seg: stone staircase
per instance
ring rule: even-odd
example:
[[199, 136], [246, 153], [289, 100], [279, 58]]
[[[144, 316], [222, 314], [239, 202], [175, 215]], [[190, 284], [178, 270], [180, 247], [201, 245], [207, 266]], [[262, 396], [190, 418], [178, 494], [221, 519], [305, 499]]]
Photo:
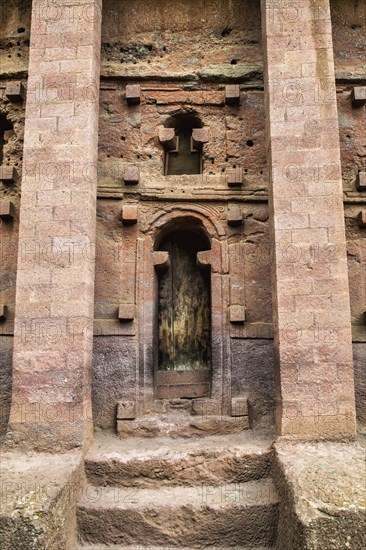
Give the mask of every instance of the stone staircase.
[[86, 483], [77, 508], [79, 546], [81, 550], [130, 549], [150, 549], [226, 548], [268, 550], [275, 547], [278, 517], [278, 498], [271, 476], [272, 452], [271, 448], [272, 438], [265, 434], [256, 434], [250, 430], [240, 433], [192, 438], [174, 438], [165, 437], [143, 438], [134, 437], [119, 439], [112, 433], [100, 432], [96, 434], [94, 445], [86, 455], [85, 462]]

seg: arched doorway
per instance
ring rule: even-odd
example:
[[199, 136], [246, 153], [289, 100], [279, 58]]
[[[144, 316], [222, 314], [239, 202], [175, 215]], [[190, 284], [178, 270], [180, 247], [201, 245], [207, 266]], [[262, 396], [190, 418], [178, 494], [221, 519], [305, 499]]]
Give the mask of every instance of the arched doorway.
[[166, 268], [158, 273], [157, 321], [158, 357], [156, 376], [157, 396], [161, 398], [171, 398], [175, 397], [186, 398], [201, 397], [210, 394], [211, 353], [211, 275], [209, 267], [200, 265], [197, 259], [197, 253], [210, 248], [209, 240], [200, 230], [173, 229], [164, 235], [157, 250], [167, 252], [169, 256]]

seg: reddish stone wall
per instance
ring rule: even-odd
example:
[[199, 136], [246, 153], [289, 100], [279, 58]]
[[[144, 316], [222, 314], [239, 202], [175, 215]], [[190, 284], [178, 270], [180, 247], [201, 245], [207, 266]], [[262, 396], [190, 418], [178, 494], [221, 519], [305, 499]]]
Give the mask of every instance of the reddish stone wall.
[[366, 43], [365, 34], [366, 8], [366, 0], [330, 0], [333, 34], [334, 59], [337, 79], [345, 78], [364, 78], [364, 71], [365, 47]]
[[[93, 322], [94, 262], [86, 255], [86, 251], [93, 253], [95, 240], [95, 216], [97, 173], [98, 83], [99, 76], [101, 5], [100, 0], [87, 0], [77, 5], [70, 19], [68, 2], [58, 2], [56, 15], [45, 0], [32, 0], [32, 48], [30, 54], [24, 146], [24, 164], [27, 169], [23, 172], [19, 235], [12, 390], [12, 403], [7, 440], [9, 446], [18, 445], [39, 450], [63, 449], [83, 446], [92, 434], [91, 409], [92, 342], [87, 333], [87, 325]], [[68, 48], [64, 45], [67, 34]]]
[[365, 140], [366, 110], [364, 106], [356, 107], [352, 105], [351, 94], [353, 86], [366, 86], [365, 61], [366, 35], [366, 0], [354, 0], [347, 2], [340, 0], [330, 0], [331, 9], [337, 90], [341, 156], [343, 183], [344, 192], [347, 247], [353, 340], [357, 414], [359, 422], [366, 423], [366, 319], [364, 315], [366, 308], [366, 230], [358, 226], [357, 217], [360, 211], [366, 209], [366, 192], [356, 190], [356, 176], [361, 171], [366, 172], [366, 144]]
[[198, 73], [202, 73], [203, 78], [208, 78], [212, 70], [218, 81], [222, 80], [219, 72], [226, 69], [222, 64], [238, 63], [261, 63], [262, 57], [261, 44], [260, 4], [258, 0], [234, 0], [227, 2], [212, 0], [186, 0], [182, 2], [178, 0], [149, 0], [148, 11], [144, 0], [103, 0], [102, 55], [102, 74], [120, 76], [130, 75], [145, 80], [153, 75], [159, 80], [167, 77], [189, 81]]
[[[267, 422], [273, 407], [273, 363], [271, 357], [263, 361], [263, 349], [271, 349], [271, 327], [270, 264], [268, 228], [266, 156], [264, 130], [262, 64], [259, 3], [186, 2], [151, 2], [142, 27], [139, 13], [145, 8], [141, 2], [104, 2], [99, 154], [98, 251], [96, 267], [96, 304], [95, 315], [100, 336], [96, 338], [94, 354], [94, 399], [96, 416], [101, 426], [113, 425], [114, 405], [118, 398], [135, 399], [138, 365], [141, 360], [141, 332], [145, 331], [143, 317], [136, 318], [134, 323], [117, 323], [118, 305], [128, 302], [142, 308], [142, 299], [138, 289], [151, 282], [133, 283], [145, 277], [138, 259], [138, 242], [155, 227], [148, 228], [148, 219], [171, 211], [184, 213], [184, 208], [197, 208], [215, 223], [220, 219], [224, 266], [220, 276], [225, 294], [233, 279], [239, 277], [243, 289], [242, 302], [246, 309], [246, 326], [229, 323], [228, 306], [231, 300], [240, 299], [229, 295], [220, 302], [219, 316], [224, 327], [222, 332], [212, 335], [216, 342], [225, 342], [225, 333], [232, 334], [223, 361], [233, 367], [233, 380], [226, 382], [226, 390], [236, 395], [250, 391], [254, 402], [267, 411]], [[209, 142], [203, 147], [203, 174], [198, 176], [164, 177], [164, 150], [158, 139], [159, 129], [177, 112], [195, 113], [209, 133]], [[241, 82], [240, 106], [225, 106], [225, 83]], [[138, 223], [132, 227], [124, 227], [121, 222], [121, 210], [124, 204], [138, 204]], [[141, 84], [141, 105], [128, 106], [125, 99], [125, 86], [132, 82]], [[245, 224], [238, 229], [227, 225], [228, 203], [241, 207]], [[123, 180], [124, 168], [130, 164], [140, 169], [140, 183], [137, 187], [126, 186]], [[227, 182], [228, 173], [241, 167], [245, 181], [242, 188], [231, 189]], [[234, 264], [230, 268], [231, 254], [240, 257], [238, 275], [234, 274]], [[148, 369], [153, 367], [147, 350]], [[265, 387], [256, 381], [265, 379], [268, 375]], [[151, 350], [154, 342], [147, 341], [146, 346]]]
[[[100, 109], [99, 182], [96, 297], [96, 319], [94, 400], [99, 423], [109, 425], [113, 420], [114, 399], [133, 396], [138, 334], [124, 334], [126, 327], [116, 322], [116, 313], [120, 302], [126, 301], [133, 291], [122, 279], [121, 272], [127, 264], [121, 259], [127, 254], [124, 244], [127, 234], [119, 217], [124, 200], [131, 202], [142, 200], [149, 207], [159, 208], [159, 200], [168, 201], [169, 196], [189, 201], [197, 199], [197, 190], [203, 190], [198, 199], [220, 198], [215, 204], [224, 207], [228, 200], [243, 205], [245, 221], [240, 237], [245, 255], [245, 299], [248, 337], [232, 339], [233, 375], [232, 388], [235, 395], [250, 388], [256, 396], [262, 389], [267, 398], [263, 411], [273, 399], [273, 359], [264, 359], [271, 346], [271, 315], [269, 269], [272, 259], [269, 255], [267, 217], [267, 161], [264, 140], [262, 57], [259, 2], [255, 0], [227, 2], [149, 2], [148, 14], [144, 2], [103, 0], [102, 79]], [[355, 218], [366, 203], [365, 194], [355, 190], [356, 172], [366, 169], [363, 133], [366, 122], [366, 108], [352, 108], [350, 97], [352, 86], [365, 84], [364, 64], [366, 0], [331, 0], [343, 183], [345, 194], [345, 212], [358, 413], [359, 419], [365, 422], [366, 394], [363, 381], [366, 377], [366, 330], [363, 314], [366, 309], [366, 271], [365, 230], [359, 227]], [[14, 165], [21, 177], [25, 104], [9, 102], [4, 95], [6, 83], [19, 79], [26, 85], [28, 62], [31, 1], [0, 0], [0, 112], [6, 114], [14, 127], [14, 134], [5, 146], [5, 162]], [[157, 138], [157, 128], [182, 105], [195, 110], [210, 131], [210, 140], [204, 149], [204, 177], [198, 180], [191, 177], [167, 186], [163, 173], [164, 152]], [[10, 394], [20, 182], [20, 176], [12, 186], [0, 184], [0, 197], [15, 203], [16, 215], [13, 223], [1, 224], [0, 260], [2, 264], [0, 302], [8, 305], [8, 318], [0, 327], [2, 409], [0, 428], [6, 424]], [[223, 105], [224, 84], [241, 81], [241, 108]], [[229, 192], [225, 178], [229, 169], [239, 165], [243, 166], [245, 181], [242, 191]], [[139, 107], [127, 107], [124, 96], [126, 83], [141, 83], [143, 102]], [[124, 188], [123, 170], [126, 163], [141, 167], [141, 183], [136, 189]], [[239, 239], [231, 235], [231, 243]]]
[[15, 81], [21, 81], [25, 87], [28, 66], [31, 11], [31, 2], [27, 0], [18, 0], [10, 1], [1, 0], [0, 5], [0, 114], [11, 124], [12, 128], [8, 133], [4, 144], [2, 165], [15, 167], [17, 174], [14, 183], [6, 183], [0, 182], [0, 202], [6, 202], [11, 201], [15, 207], [15, 217], [13, 221], [0, 221], [0, 303], [7, 306], [6, 321], [0, 322], [0, 434], [5, 433], [10, 409], [11, 393], [12, 361], [14, 319], [15, 309], [15, 288], [18, 240], [20, 189], [22, 170], [24, 122], [25, 114], [25, 102], [16, 102], [10, 101], [5, 94], [6, 86]]
[[1, 78], [14, 76], [18, 78], [26, 75], [28, 69], [31, 14], [31, 10], [32, 0], [0, 0], [0, 58]]
[[[351, 436], [355, 433], [355, 412], [349, 296], [339, 143], [337, 134], [338, 124], [329, 3], [325, 0], [314, 5], [310, 0], [293, 7], [291, 21], [282, 16], [290, 9], [282, 0], [275, 5], [262, 0], [263, 29], [266, 55], [266, 81], [268, 92], [266, 96], [268, 146], [271, 157], [270, 213], [272, 238], [275, 252], [273, 272], [274, 330], [276, 351], [278, 360], [277, 379], [277, 431], [283, 435], [303, 434], [310, 437]], [[282, 252], [290, 246], [297, 254], [296, 263], [291, 263]], [[333, 256], [325, 257], [330, 250]]]

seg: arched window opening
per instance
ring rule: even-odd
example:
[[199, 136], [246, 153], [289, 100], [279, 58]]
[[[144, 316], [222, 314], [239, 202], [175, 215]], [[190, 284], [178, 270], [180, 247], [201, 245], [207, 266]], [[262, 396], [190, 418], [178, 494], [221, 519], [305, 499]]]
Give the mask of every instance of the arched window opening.
[[12, 125], [3, 114], [0, 114], [0, 165], [3, 165], [4, 157], [4, 146], [8, 140], [9, 138], [9, 132], [13, 130], [13, 129]]
[[193, 140], [193, 130], [202, 127], [202, 124], [198, 118], [189, 114], [175, 116], [170, 118], [166, 125], [167, 128], [174, 128], [175, 134], [175, 148], [166, 151], [165, 166], [165, 175], [185, 175], [198, 174], [202, 173], [202, 142]]
[[[197, 258], [197, 253], [210, 248], [209, 241], [203, 233], [192, 230], [173, 230], [165, 235], [159, 245], [159, 250], [169, 253], [169, 267], [163, 271], [159, 273], [158, 284], [158, 371], [193, 371], [204, 370], [208, 373], [211, 366], [211, 287], [210, 270], [198, 265]], [[182, 391], [193, 391], [191, 386]]]

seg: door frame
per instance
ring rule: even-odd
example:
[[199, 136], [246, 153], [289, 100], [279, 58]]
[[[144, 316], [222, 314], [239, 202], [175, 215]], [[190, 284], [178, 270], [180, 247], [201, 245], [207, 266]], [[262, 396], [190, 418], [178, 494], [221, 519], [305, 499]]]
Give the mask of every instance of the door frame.
[[158, 328], [157, 315], [158, 281], [156, 266], [163, 261], [162, 252], [156, 250], [157, 242], [173, 227], [177, 227], [194, 222], [204, 231], [211, 245], [211, 250], [198, 252], [199, 261], [204, 265], [210, 266], [211, 272], [211, 371], [210, 398], [221, 404], [222, 415], [227, 412], [231, 398], [231, 369], [228, 321], [227, 317], [228, 301], [227, 244], [225, 239], [226, 233], [225, 227], [210, 214], [205, 207], [177, 203], [152, 212], [141, 227], [141, 232], [138, 240], [137, 269], [137, 312], [139, 347], [136, 399], [138, 415], [141, 415], [152, 410], [157, 401], [156, 386], [156, 373], [158, 366]]

